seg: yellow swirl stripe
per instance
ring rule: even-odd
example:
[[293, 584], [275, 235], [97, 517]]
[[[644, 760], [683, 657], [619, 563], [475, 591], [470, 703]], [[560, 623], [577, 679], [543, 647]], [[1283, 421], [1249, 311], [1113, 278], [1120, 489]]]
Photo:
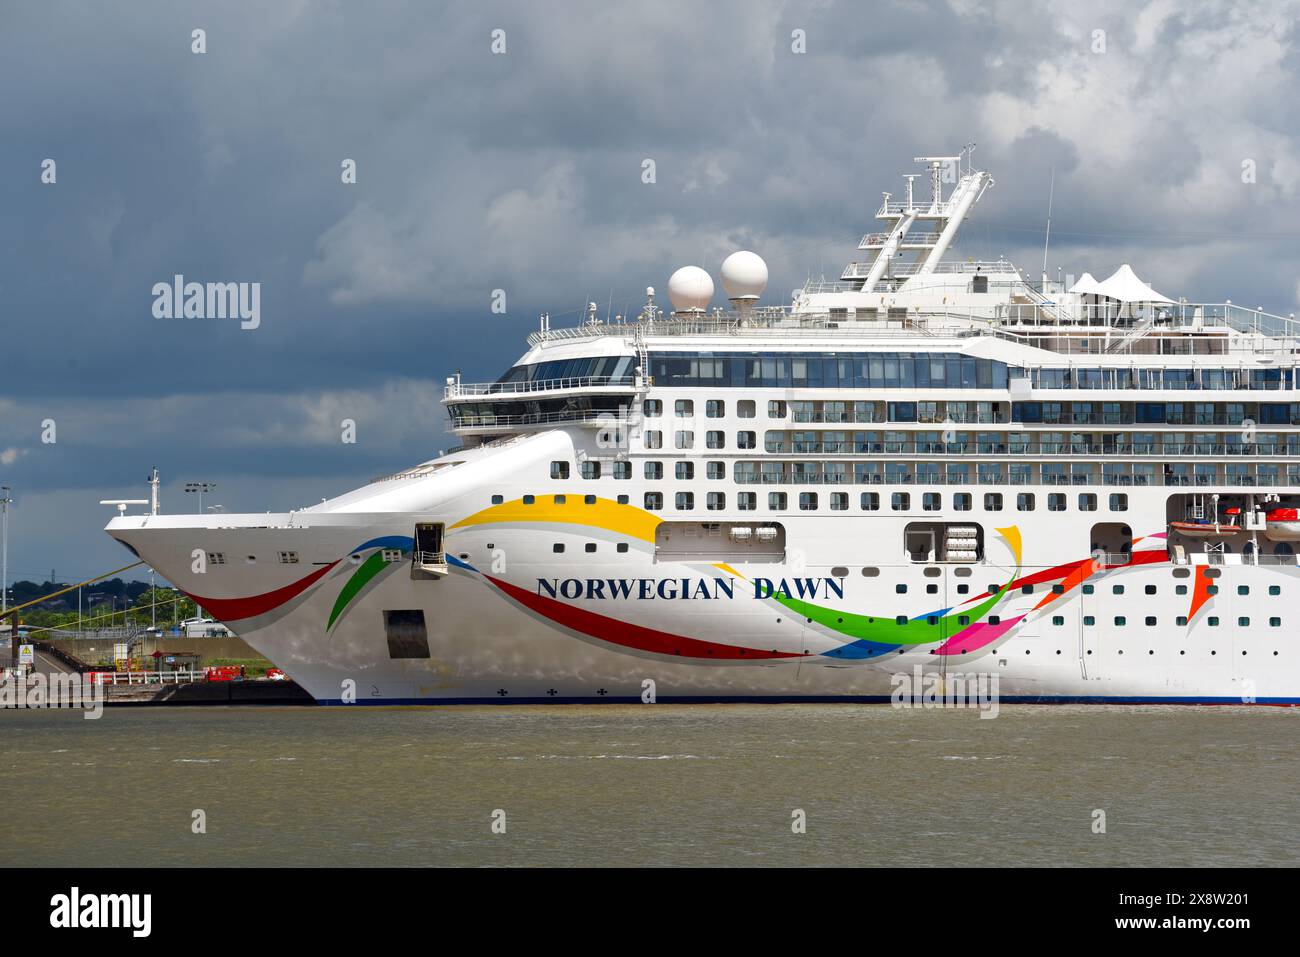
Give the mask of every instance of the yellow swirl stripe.
[[[636, 538], [654, 544], [655, 530], [662, 520], [656, 516], [635, 506], [621, 504], [607, 498], [597, 498], [590, 504], [582, 494], [565, 494], [560, 496], [550, 495], [537, 495], [533, 504], [525, 504], [522, 498], [489, 507], [471, 515], [452, 525], [452, 529], [488, 524], [542, 522], [580, 525], [595, 527]], [[555, 502], [557, 497], [564, 498], [562, 502]]]

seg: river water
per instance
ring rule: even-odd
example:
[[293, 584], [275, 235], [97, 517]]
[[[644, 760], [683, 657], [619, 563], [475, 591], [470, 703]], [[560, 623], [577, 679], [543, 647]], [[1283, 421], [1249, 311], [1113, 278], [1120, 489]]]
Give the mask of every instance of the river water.
[[0, 865], [768, 865], [1239, 865], [1300, 865], [1300, 766], [1296, 752], [1298, 709], [1075, 706], [1003, 706], [991, 721], [971, 711], [897, 710], [885, 705], [604, 705], [478, 708], [117, 708], [92, 721], [69, 711], [0, 711], [0, 794], [8, 811], [0, 828]]

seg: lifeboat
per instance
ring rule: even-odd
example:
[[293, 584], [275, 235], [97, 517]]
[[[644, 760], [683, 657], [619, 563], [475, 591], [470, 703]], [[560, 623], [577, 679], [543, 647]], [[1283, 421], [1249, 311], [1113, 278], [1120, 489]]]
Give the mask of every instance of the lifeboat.
[[1190, 538], [1215, 539], [1227, 539], [1242, 533], [1245, 529], [1235, 523], [1241, 511], [1239, 508], [1230, 508], [1225, 510], [1225, 514], [1229, 517], [1227, 523], [1211, 522], [1174, 521], [1170, 523], [1170, 530]]
[[1265, 537], [1273, 541], [1300, 541], [1300, 511], [1295, 508], [1275, 508], [1266, 513], [1266, 522]]

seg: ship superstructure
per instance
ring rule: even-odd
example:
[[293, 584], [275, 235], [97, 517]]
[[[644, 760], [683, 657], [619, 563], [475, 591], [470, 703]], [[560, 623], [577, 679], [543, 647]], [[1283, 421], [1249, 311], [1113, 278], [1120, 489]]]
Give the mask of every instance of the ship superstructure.
[[1300, 328], [1290, 316], [1163, 297], [1123, 265], [1104, 281], [1030, 281], [1009, 261], [959, 261], [947, 255], [963, 222], [993, 182], [963, 154], [919, 159], [930, 193], [919, 200], [910, 174], [902, 201], [887, 194], [859, 248], [871, 254], [832, 282], [808, 282], [786, 307], [761, 304], [767, 269], [753, 252], [736, 253], [720, 269], [729, 307], [715, 307], [712, 277], [692, 266], [669, 279], [670, 309], [649, 290], [640, 314], [555, 329], [544, 316], [524, 355], [494, 383], [446, 382], [444, 403], [461, 448], [313, 507], [279, 515], [121, 516], [107, 529], [324, 701], [383, 702], [671, 700], [874, 699], [891, 695], [891, 674], [996, 674], [1003, 700], [1300, 702], [1300, 656], [1292, 646], [1299, 592], [1300, 410], [1295, 364]]

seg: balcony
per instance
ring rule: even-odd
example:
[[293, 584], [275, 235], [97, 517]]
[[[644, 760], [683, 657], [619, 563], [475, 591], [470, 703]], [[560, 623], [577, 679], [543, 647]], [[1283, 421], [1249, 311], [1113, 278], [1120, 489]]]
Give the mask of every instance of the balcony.
[[631, 376], [591, 376], [568, 378], [531, 380], [511, 382], [477, 383], [449, 383], [444, 390], [444, 400], [492, 395], [508, 396], [512, 395], [567, 391], [580, 389], [616, 387], [621, 391], [634, 389], [635, 381]]

